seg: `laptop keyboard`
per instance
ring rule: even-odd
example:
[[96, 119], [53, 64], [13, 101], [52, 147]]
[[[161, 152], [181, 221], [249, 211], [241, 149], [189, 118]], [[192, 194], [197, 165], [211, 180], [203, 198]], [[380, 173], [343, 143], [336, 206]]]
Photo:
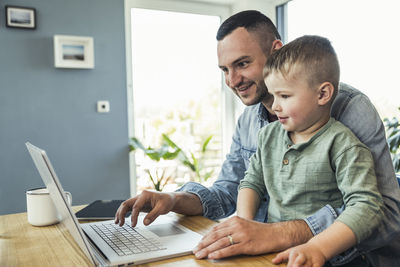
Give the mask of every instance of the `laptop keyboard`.
[[120, 256], [129, 255], [165, 249], [160, 243], [155, 240], [147, 238], [140, 234], [133, 228], [126, 224], [121, 227], [112, 222], [103, 224], [90, 225], [93, 230]]

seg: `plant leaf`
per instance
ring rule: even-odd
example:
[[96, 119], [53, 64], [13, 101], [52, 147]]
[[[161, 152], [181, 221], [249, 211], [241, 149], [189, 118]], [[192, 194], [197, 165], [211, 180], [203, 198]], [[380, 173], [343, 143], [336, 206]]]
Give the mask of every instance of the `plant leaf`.
[[394, 167], [396, 173], [400, 172], [400, 158], [399, 154], [396, 154], [393, 159], [393, 163]]
[[202, 146], [202, 152], [204, 153], [206, 150], [208, 144], [212, 138], [214, 136], [210, 135], [205, 141]]
[[172, 160], [176, 158], [177, 158], [177, 157], [181, 151], [180, 149], [175, 150], [177, 151], [170, 152], [166, 152], [163, 156], [162, 158], [166, 160]]
[[196, 173], [199, 168], [199, 164], [198, 160], [193, 153], [191, 153], [192, 161], [193, 159], [193, 164], [195, 168]]
[[387, 140], [387, 141], [389, 145], [390, 150], [392, 153], [396, 153], [400, 145], [400, 131], [396, 131], [396, 133], [393, 133]]
[[147, 172], [150, 178], [152, 183], [153, 183], [153, 186], [156, 187], [156, 183], [152, 176], [150, 172], [150, 170], [146, 169], [145, 171]]
[[135, 137], [132, 137], [130, 141], [130, 151], [135, 151], [136, 149], [140, 149], [145, 150], [145, 148], [141, 142]]
[[163, 139], [170, 147], [181, 150], [181, 148], [176, 145], [166, 134], [162, 134], [162, 137]]
[[207, 181], [212, 175], [214, 171], [212, 170], [208, 172], [204, 175], [203, 179], [204, 177], [204, 181]]

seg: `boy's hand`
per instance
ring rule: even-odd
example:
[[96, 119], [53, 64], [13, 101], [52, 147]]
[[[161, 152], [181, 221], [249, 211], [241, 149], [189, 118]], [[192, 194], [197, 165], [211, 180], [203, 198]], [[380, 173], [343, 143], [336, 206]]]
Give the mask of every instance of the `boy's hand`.
[[287, 267], [298, 267], [302, 266], [313, 267], [322, 267], [327, 260], [322, 252], [315, 244], [312, 244], [308, 243], [291, 248], [288, 249], [278, 254], [272, 261], [275, 265], [284, 262], [288, 262]]

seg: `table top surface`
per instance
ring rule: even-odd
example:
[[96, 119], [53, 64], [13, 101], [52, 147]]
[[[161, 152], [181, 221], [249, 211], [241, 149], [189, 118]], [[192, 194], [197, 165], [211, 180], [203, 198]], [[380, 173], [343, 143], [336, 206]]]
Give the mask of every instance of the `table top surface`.
[[[59, 224], [43, 227], [37, 227], [30, 225], [27, 221], [27, 213], [19, 213], [0, 216], [0, 266], [91, 266], [91, 264], [74, 240], [65, 227]], [[213, 266], [215, 265], [222, 266], [287, 266], [283, 264], [279, 265], [272, 264], [271, 261], [275, 254], [266, 254], [257, 256], [238, 256], [220, 260], [198, 260], [192, 255], [183, 256], [140, 265], [136, 266]], [[201, 234], [207, 233], [217, 222], [208, 219], [201, 216], [184, 216], [176, 214], [176, 219], [179, 223], [192, 230]], [[72, 207], [76, 211], [85, 206]]]

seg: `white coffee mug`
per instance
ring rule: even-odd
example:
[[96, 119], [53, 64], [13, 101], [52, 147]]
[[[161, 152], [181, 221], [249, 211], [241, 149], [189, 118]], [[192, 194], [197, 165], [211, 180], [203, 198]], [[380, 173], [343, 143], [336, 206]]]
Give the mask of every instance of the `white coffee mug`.
[[[27, 215], [28, 221], [31, 225], [38, 226], [45, 226], [55, 224], [59, 222], [61, 218], [55, 207], [55, 206], [47, 188], [37, 188], [26, 191], [27, 209]], [[68, 201], [70, 206], [72, 203], [72, 196], [70, 192], [65, 192]]]

